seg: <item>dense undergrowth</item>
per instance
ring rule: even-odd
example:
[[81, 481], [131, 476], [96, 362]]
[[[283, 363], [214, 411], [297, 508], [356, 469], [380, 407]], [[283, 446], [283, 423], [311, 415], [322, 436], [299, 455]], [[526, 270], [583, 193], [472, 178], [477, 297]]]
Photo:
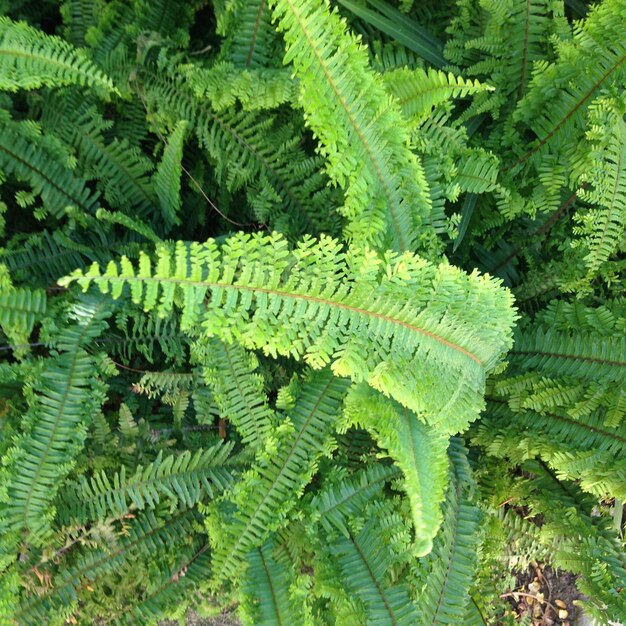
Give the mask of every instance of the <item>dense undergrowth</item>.
[[532, 558], [575, 574], [589, 611], [603, 621], [626, 618], [626, 563], [620, 514], [626, 494], [626, 303], [623, 292], [626, 209], [626, 1], [538, 0], [337, 0], [230, 0], [174, 2], [170, 0], [0, 0], [0, 335], [0, 624], [146, 624], [183, 613], [188, 605], [237, 604], [243, 623], [258, 625], [513, 624], [516, 619], [502, 595]]

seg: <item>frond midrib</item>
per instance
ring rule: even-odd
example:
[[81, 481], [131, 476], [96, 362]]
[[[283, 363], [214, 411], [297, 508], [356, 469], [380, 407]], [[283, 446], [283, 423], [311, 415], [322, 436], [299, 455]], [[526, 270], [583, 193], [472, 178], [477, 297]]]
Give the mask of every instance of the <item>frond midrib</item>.
[[351, 305], [341, 303], [328, 299], [309, 295], [290, 292], [283, 290], [205, 281], [196, 281], [184, 278], [170, 278], [123, 276], [119, 277], [105, 276], [104, 279], [110, 282], [120, 282], [124, 283], [139, 282], [170, 283], [168, 284], [197, 286], [212, 289], [231, 289], [252, 292], [258, 292], [281, 297], [304, 300], [338, 308], [365, 316], [383, 320], [392, 324], [396, 324], [416, 333], [430, 338], [453, 350], [469, 358], [481, 367], [485, 364], [473, 353], [459, 345], [447, 340], [433, 332], [393, 317]]
[[334, 80], [318, 50], [313, 39], [307, 30], [300, 14], [291, 0], [285, 0], [289, 5], [299, 24], [301, 29], [309, 44], [329, 84], [333, 90], [350, 121], [354, 130], [359, 138], [374, 167], [376, 175], [384, 191], [387, 201], [387, 205], [391, 218], [392, 223], [398, 239], [398, 244], [400, 251], [405, 251], [409, 249], [405, 240], [402, 229], [397, 219], [396, 211], [399, 207], [396, 207], [386, 178], [383, 174], [380, 164], [376, 158], [374, 152], [367, 141], [361, 129]]

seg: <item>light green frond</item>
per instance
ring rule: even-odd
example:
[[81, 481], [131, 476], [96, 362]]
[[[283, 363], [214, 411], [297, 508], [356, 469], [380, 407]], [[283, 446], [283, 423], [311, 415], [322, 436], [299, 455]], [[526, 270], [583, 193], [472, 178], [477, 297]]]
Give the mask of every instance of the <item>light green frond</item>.
[[449, 436], [435, 427], [423, 423], [410, 410], [362, 385], [353, 388], [346, 399], [346, 412], [352, 422], [369, 430], [382, 448], [386, 449], [404, 475], [403, 485], [410, 502], [415, 536], [414, 552], [416, 556], [423, 556], [431, 552], [433, 539], [437, 533], [442, 522], [441, 504], [445, 497], [448, 469], [448, 452]]
[[430, 68], [426, 70], [419, 68], [413, 70], [405, 68], [401, 68], [383, 73], [383, 78], [387, 91], [396, 98], [404, 116], [408, 120], [419, 122], [429, 115], [434, 107], [450, 100], [486, 91], [492, 91], [493, 87], [452, 74]]
[[93, 282], [116, 299], [129, 284], [133, 301], [148, 311], [157, 308], [161, 315], [167, 315], [175, 302], [183, 305], [182, 329], [196, 327], [201, 323], [205, 333], [240, 342], [245, 346], [304, 359], [317, 369], [331, 362], [335, 374], [365, 381], [442, 428], [455, 433], [476, 418], [481, 406], [485, 372], [495, 366], [510, 344], [510, 328], [515, 318], [508, 292], [487, 276], [468, 275], [445, 263], [437, 267], [411, 254], [378, 256], [372, 253], [342, 252], [336, 241], [327, 238], [303, 240], [292, 253], [280, 236], [244, 235], [230, 238], [221, 250], [213, 243], [160, 247], [154, 272], [149, 258], [142, 254], [137, 269], [124, 257], [119, 266], [111, 262], [103, 275], [96, 265], [84, 274], [81, 270], [61, 281], [65, 285], [77, 280], [85, 289]]
[[327, 158], [327, 171], [334, 182], [345, 189], [346, 201], [341, 211], [348, 219], [347, 234], [349, 239], [359, 241], [378, 249], [389, 247], [398, 250], [419, 250], [431, 253], [437, 246], [433, 238], [434, 233], [428, 221], [430, 200], [424, 173], [418, 158], [406, 147], [408, 134], [398, 107], [385, 92], [382, 82], [369, 68], [366, 51], [355, 36], [349, 33], [338, 14], [317, 0], [275, 0], [270, 3], [287, 44], [285, 63], [293, 63], [300, 86], [300, 101], [305, 111], [306, 121], [320, 142], [320, 152]]

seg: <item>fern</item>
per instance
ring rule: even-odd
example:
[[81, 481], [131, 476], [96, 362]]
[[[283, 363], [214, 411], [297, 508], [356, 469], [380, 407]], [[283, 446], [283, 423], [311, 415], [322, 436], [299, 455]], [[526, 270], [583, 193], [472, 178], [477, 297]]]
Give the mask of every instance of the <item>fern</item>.
[[240, 434], [244, 442], [254, 447], [262, 446], [267, 437], [271, 434], [276, 418], [273, 411], [269, 408], [264, 389], [264, 381], [262, 375], [257, 373], [258, 361], [253, 354], [249, 353], [236, 344], [229, 345], [217, 340], [213, 339], [208, 341], [208, 352], [211, 365], [205, 367], [203, 372], [206, 381], [213, 393], [222, 417], [232, 422]]
[[48, 360], [30, 398], [29, 409], [23, 424], [23, 433], [15, 443], [7, 458], [8, 462], [4, 470], [7, 487], [4, 513], [7, 526], [15, 531], [27, 531], [29, 543], [39, 544], [50, 530], [51, 516], [51, 501], [81, 448], [85, 435], [86, 424], [100, 403], [102, 392], [94, 371], [94, 363], [82, 346], [102, 332], [104, 326], [101, 319], [106, 307], [104, 303], [89, 302], [75, 311], [79, 324], [68, 326], [58, 339], [59, 355]]
[[133, 509], [155, 508], [164, 496], [170, 501], [172, 508], [178, 507], [190, 508], [206, 494], [210, 497], [228, 487], [232, 482], [232, 475], [225, 466], [233, 445], [218, 444], [209, 449], [196, 451], [193, 455], [187, 451], [179, 455], [171, 455], [164, 457], [161, 452], [152, 463], [144, 468], [139, 465], [133, 476], [127, 477], [124, 467], [110, 479], [105, 473], [95, 475], [90, 481], [83, 479], [80, 484], [67, 486], [64, 497], [63, 518], [69, 516], [73, 519], [101, 519], [111, 515], [119, 517]]
[[53, 87], [73, 84], [98, 88], [105, 94], [116, 91], [111, 80], [89, 60], [86, 55], [58, 37], [49, 36], [23, 22], [15, 22], [6, 17], [0, 17], [0, 57], [3, 61], [0, 65], [0, 89], [13, 92], [23, 89], [35, 89], [43, 85]]
[[432, 541], [438, 530], [442, 520], [440, 509], [444, 496], [446, 483], [448, 438], [445, 433], [421, 423], [416, 415], [399, 405], [394, 404], [366, 388], [355, 388], [346, 402], [346, 411], [353, 421], [373, 432], [380, 446], [386, 449], [405, 476], [404, 486], [411, 505], [412, 517], [416, 538], [414, 549], [416, 556], [424, 556], [432, 550]]
[[[181, 327], [190, 329], [201, 320], [205, 331], [229, 341], [234, 337], [250, 348], [262, 347], [267, 352], [304, 357], [311, 366], [322, 367], [332, 359], [334, 372], [372, 385], [443, 428], [456, 428], [474, 419], [481, 405], [480, 396], [486, 370], [494, 366], [508, 343], [507, 334], [513, 317], [507, 295], [486, 278], [464, 274], [445, 264], [437, 268], [412, 255], [389, 256], [383, 261], [371, 253], [365, 256], [343, 255], [333, 240], [304, 240], [292, 255], [281, 237], [235, 237], [220, 252], [215, 244], [186, 246], [180, 242], [174, 250], [162, 247], [153, 276], [149, 258], [143, 254], [136, 272], [127, 258], [121, 260], [120, 269], [112, 263], [103, 276], [96, 266], [85, 274], [80, 271], [62, 281], [65, 285], [77, 280], [85, 289], [93, 282], [119, 298], [126, 283], [131, 286], [133, 300], [147, 311], [156, 307], [164, 315], [180, 293], [184, 305]], [[394, 309], [381, 308], [381, 297], [394, 293]], [[419, 396], [411, 391], [414, 383], [428, 376], [428, 387], [422, 386]], [[469, 292], [473, 301], [482, 300], [482, 307], [469, 309], [464, 305]], [[424, 298], [435, 287], [441, 302], [427, 303]], [[453, 386], [445, 371], [463, 371]], [[360, 336], [342, 334], [342, 328], [362, 328]], [[491, 327], [479, 326], [479, 318], [490, 317]], [[208, 289], [214, 294], [212, 300], [201, 308]], [[388, 361], [392, 344], [395, 363]], [[348, 292], [340, 280], [353, 286]], [[254, 314], [247, 313], [255, 302]], [[469, 337], [463, 329], [471, 328]]]
[[[348, 384], [346, 380], [333, 377], [327, 369], [313, 375], [303, 383], [303, 389], [283, 428], [279, 430], [275, 441], [267, 442], [264, 449], [258, 453], [257, 464], [243, 476], [241, 486], [236, 495], [237, 510], [234, 514], [232, 521], [225, 521], [225, 526], [214, 539], [216, 545], [214, 555], [214, 575], [217, 580], [236, 577], [241, 571], [244, 558], [252, 548], [262, 546], [272, 530], [277, 530], [289, 514], [302, 490], [311, 479], [320, 456], [328, 453], [331, 446], [331, 433]], [[274, 451], [269, 456], [264, 450]]]
[[[280, 0], [271, 3], [287, 43], [286, 60], [293, 64], [300, 83], [300, 101], [306, 112], [308, 123], [321, 142], [320, 150], [327, 160], [327, 170], [334, 181], [346, 187], [346, 201], [341, 211], [348, 218], [347, 234], [350, 239], [362, 241], [374, 247], [391, 247], [397, 250], [432, 250], [434, 245], [428, 221], [429, 196], [422, 168], [417, 158], [404, 147], [407, 139], [397, 106], [390, 102], [377, 78], [368, 70], [365, 52], [354, 37], [348, 34], [336, 13], [329, 13], [327, 7], [311, 0]], [[366, 110], [377, 111], [376, 119], [366, 119]]]
[[288, 565], [276, 561], [272, 556], [272, 543], [268, 543], [263, 546], [251, 551], [248, 557], [247, 575], [243, 587], [243, 594], [244, 603], [241, 610], [244, 622], [256, 626], [284, 626], [288, 624], [303, 625], [307, 623], [306, 609], [293, 598], [291, 588], [295, 583], [295, 573], [289, 570]]
[[166, 222], [175, 223], [179, 221], [177, 214], [180, 209], [180, 181], [182, 173], [182, 154], [186, 125], [186, 121], [181, 121], [174, 130], [164, 151], [162, 160], [155, 176], [155, 187]]
[[417, 612], [409, 596], [408, 589], [404, 584], [391, 585], [386, 575], [390, 566], [389, 556], [380, 538], [381, 530], [375, 521], [368, 521], [358, 534], [350, 532], [348, 537], [340, 537], [331, 547], [331, 552], [338, 562], [350, 591], [358, 596], [366, 607], [367, 624], [400, 626], [417, 623]]

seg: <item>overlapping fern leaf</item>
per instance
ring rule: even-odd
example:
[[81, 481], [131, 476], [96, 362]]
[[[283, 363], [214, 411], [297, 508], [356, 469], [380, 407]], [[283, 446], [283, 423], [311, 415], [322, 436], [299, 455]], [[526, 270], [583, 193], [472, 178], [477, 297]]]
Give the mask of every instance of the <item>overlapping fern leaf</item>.
[[308, 124], [320, 141], [319, 151], [327, 158], [327, 171], [334, 182], [344, 187], [346, 196], [342, 212], [347, 218], [347, 237], [377, 248], [432, 252], [436, 247], [429, 218], [430, 199], [424, 173], [418, 158], [405, 147], [408, 137], [397, 105], [390, 100], [379, 80], [368, 67], [366, 52], [356, 38], [348, 32], [336, 12], [330, 12], [327, 6], [314, 0], [279, 0], [270, 3], [287, 44], [285, 62], [292, 63], [300, 83], [300, 101], [305, 111]]
[[162, 316], [177, 302], [183, 306], [182, 329], [191, 329], [201, 323], [205, 333], [230, 341], [236, 339], [248, 347], [304, 359], [317, 369], [331, 362], [335, 374], [367, 382], [444, 430], [455, 431], [475, 419], [481, 407], [485, 372], [494, 367], [509, 346], [510, 330], [514, 317], [508, 294], [487, 277], [468, 275], [444, 263], [438, 267], [412, 255], [343, 253], [336, 241], [326, 238], [305, 240], [291, 253], [284, 238], [260, 236], [231, 237], [221, 249], [214, 243], [160, 247], [154, 271], [149, 257], [143, 253], [136, 269], [128, 259], [109, 264], [104, 273], [96, 266], [63, 279], [63, 285], [76, 281], [85, 288], [94, 283], [117, 299], [128, 284], [131, 298], [147, 312], [156, 308]]

